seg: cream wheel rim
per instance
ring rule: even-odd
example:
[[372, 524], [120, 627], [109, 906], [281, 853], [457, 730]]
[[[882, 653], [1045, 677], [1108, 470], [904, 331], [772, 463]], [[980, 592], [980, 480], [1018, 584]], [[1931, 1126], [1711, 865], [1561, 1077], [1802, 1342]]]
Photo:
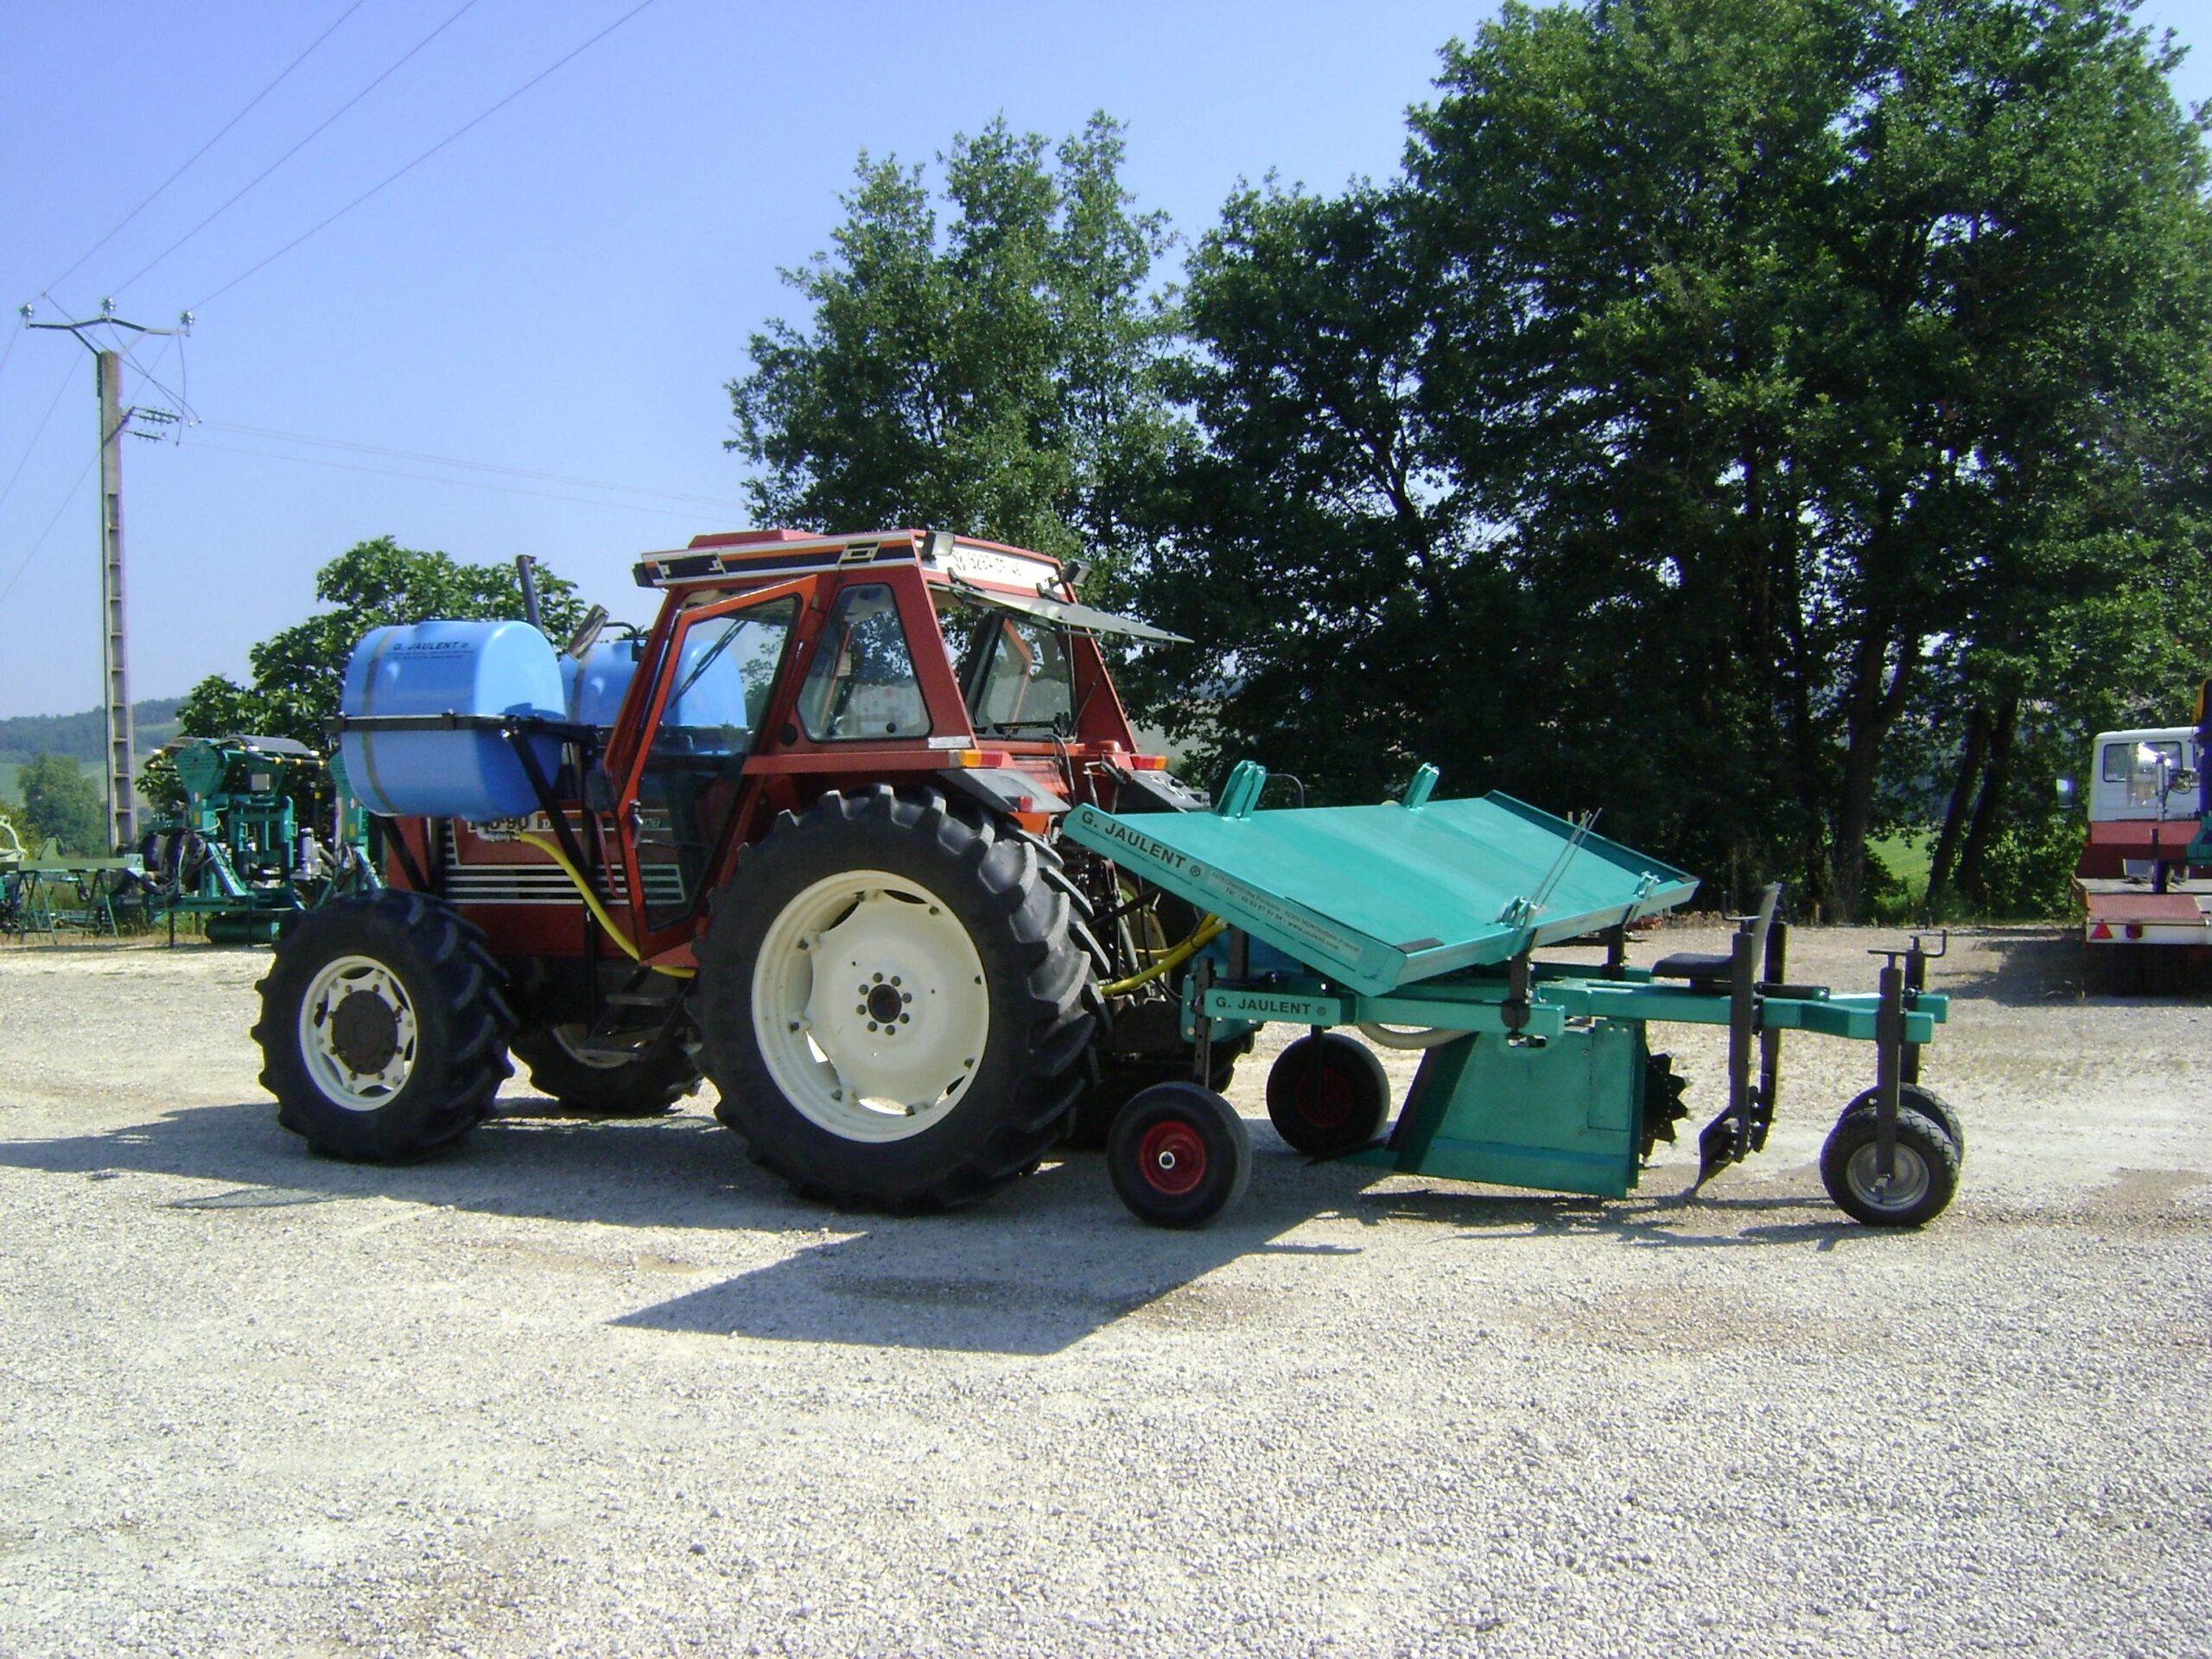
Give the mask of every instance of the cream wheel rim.
[[314, 974], [300, 1007], [298, 1046], [315, 1087], [330, 1103], [349, 1111], [367, 1112], [386, 1106], [404, 1090], [414, 1071], [419, 1054], [420, 1032], [414, 1006], [404, 987], [389, 968], [372, 958], [351, 954], [334, 959]]
[[989, 1036], [989, 1000], [983, 964], [967, 929], [939, 896], [914, 880], [880, 870], [855, 870], [817, 880], [787, 903], [765, 933], [753, 974], [752, 1014], [764, 1061], [784, 1097], [807, 1119], [842, 1140], [889, 1143], [919, 1135], [947, 1118], [965, 1097]]

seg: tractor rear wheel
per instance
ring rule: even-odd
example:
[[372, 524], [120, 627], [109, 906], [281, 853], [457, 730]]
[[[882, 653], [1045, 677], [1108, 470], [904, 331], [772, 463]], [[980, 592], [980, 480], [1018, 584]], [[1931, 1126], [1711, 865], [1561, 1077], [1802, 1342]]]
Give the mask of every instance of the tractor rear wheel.
[[488, 1114], [499, 1082], [511, 1073], [505, 1046], [514, 1021], [502, 995], [505, 976], [484, 945], [483, 934], [442, 900], [412, 892], [383, 891], [335, 901], [301, 915], [276, 942], [271, 969], [259, 983], [263, 1013], [252, 1033], [264, 1056], [261, 1083], [279, 1101], [279, 1123], [303, 1137], [316, 1154], [349, 1161], [404, 1165], [455, 1147]]
[[938, 1209], [977, 1199], [1035, 1165], [1060, 1135], [1081, 1083], [1094, 1025], [1084, 998], [1092, 965], [1071, 931], [1068, 897], [1046, 879], [1034, 844], [950, 810], [937, 791], [897, 791], [880, 785], [855, 794], [826, 793], [803, 817], [785, 813], [762, 842], [745, 850], [701, 940], [695, 1001], [709, 1071], [722, 1096], [716, 1116], [747, 1139], [749, 1156], [804, 1192], [846, 1206], [899, 1212]]
[[673, 1034], [664, 1035], [627, 1058], [605, 1058], [582, 1050], [587, 1029], [579, 1023], [518, 1030], [510, 1045], [512, 1055], [526, 1063], [534, 1086], [567, 1109], [601, 1116], [653, 1116], [664, 1114], [683, 1095], [696, 1090], [702, 1075], [697, 1065]]

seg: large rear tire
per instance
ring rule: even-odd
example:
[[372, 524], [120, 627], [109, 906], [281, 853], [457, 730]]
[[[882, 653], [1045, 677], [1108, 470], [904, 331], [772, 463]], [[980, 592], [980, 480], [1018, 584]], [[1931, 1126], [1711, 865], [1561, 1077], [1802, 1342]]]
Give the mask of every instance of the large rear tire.
[[785, 813], [762, 842], [743, 852], [733, 880], [715, 896], [693, 996], [709, 1073], [723, 1096], [716, 1116], [747, 1139], [749, 1155], [804, 1193], [849, 1207], [911, 1213], [974, 1201], [1033, 1166], [1058, 1139], [1085, 1073], [1081, 1063], [1094, 1028], [1084, 999], [1091, 963], [1072, 933], [1067, 895], [1047, 879], [1034, 844], [950, 810], [936, 791], [897, 791], [879, 785], [860, 794], [825, 794], [803, 818]]
[[264, 1052], [262, 1084], [279, 1102], [279, 1122], [322, 1155], [352, 1162], [411, 1163], [457, 1147], [488, 1114], [499, 1082], [511, 1073], [505, 1046], [515, 1021], [503, 997], [505, 976], [478, 930], [442, 900], [415, 893], [385, 891], [340, 899], [301, 915], [276, 942], [271, 969], [259, 983], [263, 1015], [251, 1033]]
[[665, 1034], [626, 1060], [603, 1058], [578, 1051], [585, 1032], [581, 1025], [531, 1027], [516, 1033], [510, 1045], [512, 1055], [526, 1063], [533, 1085], [564, 1107], [577, 1112], [603, 1116], [650, 1117], [663, 1115], [682, 1096], [696, 1090], [702, 1075], [696, 1062], [674, 1036]]

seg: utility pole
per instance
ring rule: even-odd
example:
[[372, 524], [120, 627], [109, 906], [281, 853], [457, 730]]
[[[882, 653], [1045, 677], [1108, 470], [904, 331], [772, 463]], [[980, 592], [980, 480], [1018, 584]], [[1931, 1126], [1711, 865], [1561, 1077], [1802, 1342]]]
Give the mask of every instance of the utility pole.
[[47, 324], [32, 321], [35, 308], [24, 305], [21, 312], [27, 327], [70, 332], [94, 357], [99, 411], [99, 526], [102, 659], [105, 709], [108, 829], [111, 850], [126, 851], [137, 846], [135, 741], [130, 692], [124, 597], [121, 440], [134, 416], [157, 426], [181, 420], [182, 411], [129, 408], [121, 404], [121, 353], [86, 339], [85, 330], [100, 327], [124, 329], [143, 336], [188, 334], [192, 315], [185, 313], [176, 328], [156, 329], [117, 319], [111, 300], [103, 302], [100, 318]]

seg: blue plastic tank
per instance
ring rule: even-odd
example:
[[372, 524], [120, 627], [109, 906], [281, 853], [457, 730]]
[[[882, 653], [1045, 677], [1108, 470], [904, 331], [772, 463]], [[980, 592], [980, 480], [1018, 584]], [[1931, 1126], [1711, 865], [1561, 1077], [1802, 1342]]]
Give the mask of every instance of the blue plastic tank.
[[[340, 707], [346, 716], [530, 714], [561, 721], [569, 715], [562, 669], [553, 646], [538, 630], [522, 621], [472, 622], [436, 620], [373, 629], [359, 643], [348, 662]], [[496, 732], [458, 729], [391, 732], [346, 731], [340, 753], [355, 796], [371, 812], [394, 816], [444, 817], [477, 822], [524, 816], [539, 810], [537, 798], [506, 738]], [[559, 743], [550, 736], [528, 740], [549, 779], [559, 766]]]
[[569, 709], [572, 721], [604, 730], [612, 728], [636, 671], [642, 641], [627, 638], [601, 641], [592, 645], [581, 661], [564, 657], [562, 666], [570, 680]]

